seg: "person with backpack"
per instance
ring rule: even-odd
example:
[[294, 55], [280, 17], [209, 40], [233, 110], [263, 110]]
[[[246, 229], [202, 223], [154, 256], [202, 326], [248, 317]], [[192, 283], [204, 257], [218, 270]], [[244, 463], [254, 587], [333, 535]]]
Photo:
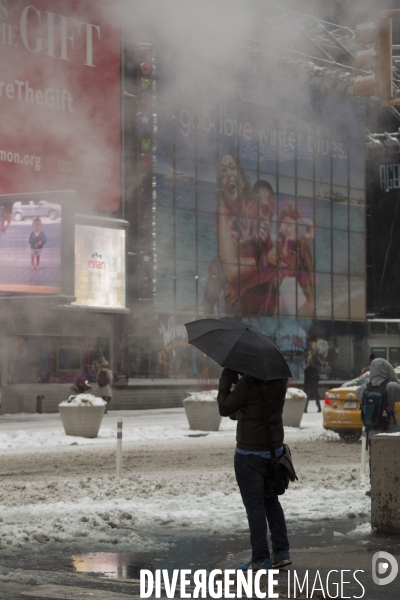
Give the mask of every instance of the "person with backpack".
[[105, 358], [102, 358], [100, 365], [100, 369], [97, 376], [97, 381], [99, 388], [99, 394], [101, 398], [107, 402], [105, 413], [107, 413], [107, 407], [109, 403], [112, 399], [112, 393], [113, 375], [108, 362]]
[[400, 385], [396, 377], [395, 371], [390, 363], [383, 359], [380, 358], [372, 360], [370, 367], [370, 382], [357, 388], [356, 393], [361, 402], [360, 408], [361, 412], [361, 420], [367, 432], [367, 444], [372, 437], [378, 433], [392, 433], [400, 430], [400, 423], [397, 416], [394, 404], [400, 401]]

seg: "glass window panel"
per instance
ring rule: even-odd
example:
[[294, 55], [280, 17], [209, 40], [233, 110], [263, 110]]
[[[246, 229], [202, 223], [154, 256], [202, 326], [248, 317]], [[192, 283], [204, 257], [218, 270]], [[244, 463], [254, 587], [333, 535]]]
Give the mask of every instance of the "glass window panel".
[[[335, 201], [332, 204], [333, 227], [337, 229], [346, 230], [348, 229], [348, 203], [342, 203]], [[335, 192], [332, 193], [335, 194]]]
[[334, 185], [332, 187], [332, 200], [335, 202], [343, 203], [347, 203], [348, 201], [348, 188], [346, 187]]
[[343, 319], [349, 319], [349, 285], [347, 276], [339, 275], [333, 275], [333, 314], [334, 318]]
[[166, 112], [160, 110], [158, 113], [157, 126], [157, 133], [155, 137], [157, 148], [158, 153], [170, 155], [174, 154], [173, 153], [173, 134], [172, 125], [173, 121], [171, 115]]
[[315, 298], [315, 273], [308, 270], [306, 271], [297, 271], [296, 275], [297, 285], [297, 313], [299, 317], [313, 317], [315, 310], [314, 302]]
[[287, 131], [280, 129], [278, 132], [279, 140], [278, 151], [279, 169], [279, 173], [293, 178], [295, 175], [296, 140], [296, 134], [292, 131]]
[[299, 133], [297, 141], [297, 176], [306, 179], [314, 179], [314, 139], [311, 135], [303, 134]]
[[351, 188], [350, 191], [350, 203], [353, 204], [363, 206], [365, 205], [365, 194], [364, 190], [357, 189]]
[[348, 186], [348, 145], [342, 142], [335, 143], [337, 142], [332, 141], [332, 182], [337, 185]]
[[314, 271], [314, 227], [308, 224], [306, 220], [301, 220], [297, 227], [297, 269], [304, 271]]
[[271, 126], [266, 122], [265, 124], [261, 123], [259, 130], [259, 167], [263, 172], [270, 173], [276, 173], [277, 169], [277, 158], [278, 136], [277, 130]]
[[198, 255], [199, 260], [211, 262], [217, 255], [217, 237], [216, 218], [214, 214], [210, 212], [203, 212], [199, 211], [197, 215]]
[[326, 200], [318, 200], [318, 198], [315, 202], [315, 223], [320, 226], [329, 227], [331, 226], [331, 202]]
[[196, 274], [195, 263], [190, 261], [177, 260], [176, 270], [177, 274], [176, 287], [176, 308], [179, 310], [184, 310], [188, 311], [193, 310], [196, 306]]
[[203, 163], [198, 163], [197, 198], [197, 205], [199, 210], [204, 211], [209, 211], [215, 213], [217, 209], [217, 194], [216, 171], [215, 165], [207, 165]]
[[[218, 128], [218, 120], [216, 119], [216, 115], [206, 110], [202, 115], [201, 126], [197, 131], [197, 160], [214, 163], [217, 159], [217, 140], [218, 136], [217, 132]], [[184, 131], [187, 132], [187, 127]]]
[[378, 347], [374, 346], [373, 348], [371, 345], [370, 352], [372, 354], [374, 354], [375, 358], [381, 358], [386, 360], [387, 356], [387, 348], [385, 347]]
[[293, 271], [280, 270], [279, 275], [279, 314], [283, 316], [296, 316], [296, 311], [298, 296], [302, 299], [306, 299], [302, 289], [300, 294], [298, 294], [299, 285]]
[[259, 298], [259, 308], [261, 316], [271, 316], [277, 313], [278, 297], [278, 273], [276, 269], [270, 267], [260, 266], [258, 276], [258, 280], [259, 284], [257, 289], [257, 293]]
[[358, 232], [365, 232], [365, 210], [364, 206], [359, 206], [351, 204], [349, 206], [350, 214], [349, 218], [350, 222], [350, 230]]
[[350, 158], [350, 186], [355, 188], [364, 189], [365, 185], [365, 151], [364, 146], [359, 146], [351, 145], [349, 154]]
[[194, 259], [196, 252], [196, 212], [189, 210], [176, 210], [176, 254], [177, 258], [186, 259]]
[[360, 275], [365, 273], [365, 237], [363, 233], [352, 233], [350, 237], [350, 274], [355, 275]]
[[285, 108], [281, 106], [281, 110], [279, 110], [278, 117], [278, 127], [283, 130], [290, 131], [296, 131], [297, 127], [297, 118], [293, 111], [298, 108], [292, 101], [292, 105], [290, 108], [287, 106], [291, 99], [283, 96], [282, 101], [287, 108], [289, 108], [290, 112], [288, 112]]
[[[247, 137], [243, 135], [240, 139], [239, 153], [241, 166], [246, 169], [256, 171], [258, 167], [258, 141], [256, 133], [250, 123], [247, 122], [246, 125], [250, 128], [253, 133], [248, 132]], [[251, 139], [247, 139], [248, 136]]]
[[331, 272], [331, 229], [323, 228], [315, 228], [315, 269], [318, 271], [327, 272], [325, 273]]
[[348, 133], [348, 129], [347, 125], [348, 121], [348, 100], [343, 98], [337, 97], [332, 98], [332, 139], [338, 142], [341, 141], [347, 142]]
[[174, 255], [174, 237], [173, 233], [174, 229], [174, 214], [172, 209], [161, 206], [158, 206], [156, 213], [156, 234], [157, 252], [158, 256], [162, 256], [173, 259]]
[[173, 186], [173, 182], [167, 179], [165, 175], [156, 175], [156, 185], [157, 203], [157, 207], [168, 207], [172, 208], [174, 199]]
[[315, 273], [316, 281], [316, 317], [332, 317], [332, 302], [331, 279], [331, 275], [319, 273]]
[[203, 306], [204, 314], [209, 315], [213, 315], [218, 312], [219, 304], [219, 298], [222, 291], [223, 281], [222, 283], [221, 272], [216, 261], [210, 262], [199, 261], [197, 269], [198, 279], [198, 301], [200, 306]]
[[316, 182], [330, 183], [331, 179], [331, 143], [329, 139], [323, 138], [319, 138], [316, 140], [315, 159], [315, 178]]
[[365, 142], [365, 104], [363, 100], [358, 99], [350, 101], [349, 106], [349, 125], [350, 143], [357, 144], [363, 146]]
[[297, 194], [298, 198], [303, 197], [313, 198], [314, 196], [314, 185], [312, 181], [306, 181], [301, 179], [297, 179]]
[[399, 366], [400, 364], [400, 347], [390, 347], [389, 350], [389, 361], [392, 365], [393, 366]]
[[295, 196], [295, 178], [283, 177], [280, 176], [278, 179], [279, 189], [279, 196], [284, 195], [288, 195]]
[[195, 158], [195, 144], [197, 135], [196, 130], [191, 127], [188, 130], [188, 135], [183, 134], [183, 129], [180, 122], [176, 122], [175, 129], [175, 146], [174, 150], [176, 156], [184, 158], [193, 159]]
[[172, 310], [174, 307], [174, 260], [166, 258], [160, 253], [158, 254], [156, 277], [156, 292], [154, 302], [155, 309]]
[[170, 175], [175, 184], [175, 189], [176, 207], [180, 208], [195, 209], [195, 164], [193, 161], [177, 160], [175, 172], [172, 171]]
[[[331, 105], [332, 99], [330, 95], [322, 92], [316, 92], [314, 95], [314, 130], [316, 138], [324, 137], [325, 138], [331, 138]], [[318, 139], [317, 140], [317, 147], [318, 145]]]
[[365, 278], [361, 277], [350, 277], [350, 318], [357, 320], [364, 320], [366, 317], [366, 301]]
[[348, 274], [348, 231], [343, 231], [333, 230], [333, 259], [332, 263], [333, 267], [333, 272], [337, 273]]

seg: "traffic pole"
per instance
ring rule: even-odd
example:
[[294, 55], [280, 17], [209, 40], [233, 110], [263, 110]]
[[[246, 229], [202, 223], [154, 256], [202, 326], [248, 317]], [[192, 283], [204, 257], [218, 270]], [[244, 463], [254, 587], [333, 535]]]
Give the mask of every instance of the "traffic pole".
[[116, 466], [116, 475], [118, 478], [121, 477], [122, 459], [122, 432], [123, 422], [122, 418], [118, 418], [117, 431], [117, 443]]
[[361, 440], [361, 475], [364, 477], [366, 474], [367, 452], [367, 431], [363, 428]]

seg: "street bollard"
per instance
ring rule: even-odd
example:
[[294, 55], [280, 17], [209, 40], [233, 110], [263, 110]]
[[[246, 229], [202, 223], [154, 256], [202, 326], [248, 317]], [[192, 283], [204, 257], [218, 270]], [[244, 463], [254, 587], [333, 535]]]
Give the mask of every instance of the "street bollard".
[[121, 417], [119, 420], [118, 418], [117, 431], [117, 444], [116, 467], [116, 475], [117, 477], [121, 477], [122, 460], [122, 433], [123, 421]]
[[366, 428], [363, 428], [361, 440], [361, 475], [364, 476], [366, 475], [367, 453], [367, 433], [365, 429]]

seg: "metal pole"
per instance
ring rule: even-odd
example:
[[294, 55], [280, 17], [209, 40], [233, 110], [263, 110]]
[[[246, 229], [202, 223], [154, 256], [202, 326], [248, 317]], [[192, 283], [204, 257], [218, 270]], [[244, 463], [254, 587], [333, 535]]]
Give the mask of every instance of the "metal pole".
[[117, 431], [117, 443], [116, 466], [116, 475], [117, 477], [121, 477], [122, 458], [122, 432], [123, 422], [122, 418], [118, 418]]
[[366, 475], [367, 449], [367, 433], [365, 429], [366, 428], [363, 428], [361, 440], [361, 475], [364, 476]]

